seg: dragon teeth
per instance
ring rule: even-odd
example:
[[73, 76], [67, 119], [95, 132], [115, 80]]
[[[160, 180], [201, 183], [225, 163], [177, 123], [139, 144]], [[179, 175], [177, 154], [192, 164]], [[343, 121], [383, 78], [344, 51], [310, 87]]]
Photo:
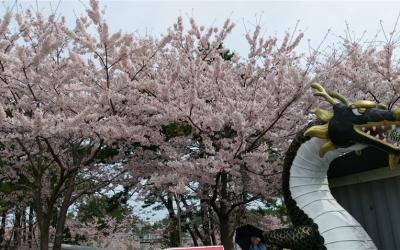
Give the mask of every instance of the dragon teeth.
[[364, 127], [361, 128], [363, 132], [364, 131], [367, 129]]
[[396, 129], [396, 126], [395, 125], [391, 125], [392, 130], [393, 129]]
[[372, 127], [373, 131], [376, 131], [376, 126], [374, 126]]
[[370, 135], [370, 131], [369, 130], [366, 132], [369, 136]]

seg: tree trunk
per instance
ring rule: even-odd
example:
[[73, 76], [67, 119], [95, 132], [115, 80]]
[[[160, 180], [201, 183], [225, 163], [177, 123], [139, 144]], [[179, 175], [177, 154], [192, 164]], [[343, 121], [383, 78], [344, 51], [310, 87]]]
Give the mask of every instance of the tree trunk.
[[234, 249], [233, 238], [233, 230], [232, 232], [231, 224], [229, 218], [230, 217], [225, 217], [220, 218], [220, 230], [221, 242], [224, 247], [224, 250], [232, 250]]
[[[210, 245], [209, 243], [203, 234], [199, 229], [198, 221], [194, 218], [192, 209], [186, 201], [185, 197], [184, 196], [180, 196], [180, 198], [182, 202], [186, 209], [186, 220], [189, 219], [188, 225], [187, 223], [186, 226], [193, 240], [195, 246], [199, 245], [198, 244], [197, 238], [201, 241], [201, 245]], [[204, 218], [202, 215], [202, 221], [200, 221], [200, 225], [201, 225], [205, 224], [203, 222]], [[176, 200], [176, 204], [179, 209], [180, 205], [177, 200]], [[203, 200], [202, 198], [201, 203], [204, 202], [204, 198]], [[204, 206], [201, 208], [204, 209]]]
[[174, 198], [172, 193], [168, 193], [166, 201], [162, 196], [161, 198], [164, 204], [168, 211], [169, 221], [168, 229], [169, 247], [179, 247], [180, 245], [180, 233], [179, 222], [174, 210], [174, 205], [173, 207], [174, 202]]
[[33, 233], [33, 208], [31, 205], [29, 208], [28, 226], [28, 241], [29, 249], [33, 248], [32, 247]]
[[[49, 248], [49, 233], [52, 217], [52, 209], [54, 206], [54, 204], [49, 204], [47, 203], [46, 205], [42, 204], [42, 200], [40, 196], [40, 192], [38, 192], [38, 193], [34, 199], [33, 204], [39, 228], [40, 234], [39, 238], [40, 242], [40, 250], [48, 250]], [[43, 206], [47, 206], [47, 211], [44, 210]]]
[[186, 224], [186, 228], [189, 233], [191, 237], [193, 242], [193, 246], [198, 246], [197, 238], [195, 234], [191, 228], [190, 225]]
[[62, 243], [65, 224], [68, 209], [70, 205], [72, 194], [74, 190], [74, 187], [75, 175], [72, 175], [68, 180], [66, 184], [67, 184], [67, 188], [66, 193], [63, 200], [58, 217], [56, 228], [56, 232], [54, 242], [53, 250], [61, 250], [61, 247]]
[[5, 228], [6, 224], [7, 210], [3, 210], [2, 214], [0, 230], [0, 246], [2, 242], [3, 244], [3, 242], [5, 238]]
[[201, 202], [201, 208], [202, 226], [204, 234], [204, 245], [208, 246], [211, 245], [211, 241], [210, 220], [208, 202], [208, 200], [202, 199]]
[[213, 220], [212, 219], [212, 213], [211, 209], [209, 209], [210, 219], [210, 223], [211, 237], [212, 245], [216, 245], [217, 243], [216, 237], [215, 234], [215, 229], [216, 231]]
[[20, 207], [16, 207], [15, 211], [14, 226], [14, 232], [13, 239], [15, 248], [18, 249], [20, 245], [21, 241], [21, 209]]
[[21, 212], [21, 240], [24, 242], [26, 242], [26, 207], [22, 207]]
[[228, 174], [226, 173], [221, 173], [221, 192], [220, 209], [218, 214], [220, 230], [221, 242], [224, 247], [225, 250], [233, 250], [234, 245], [233, 242], [233, 234], [231, 226], [231, 221], [230, 217], [231, 215], [228, 210]]
[[48, 250], [49, 248], [49, 235], [50, 221], [50, 217], [48, 218], [43, 218], [43, 219], [40, 223], [39, 221], [40, 237], [40, 250]]

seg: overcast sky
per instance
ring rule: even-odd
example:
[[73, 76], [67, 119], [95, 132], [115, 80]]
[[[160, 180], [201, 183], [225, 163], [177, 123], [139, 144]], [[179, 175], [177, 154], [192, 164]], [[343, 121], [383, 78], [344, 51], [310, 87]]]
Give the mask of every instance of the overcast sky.
[[[354, 36], [359, 37], [367, 30], [365, 38], [372, 38], [380, 28], [380, 20], [382, 20], [384, 29], [388, 32], [392, 30], [400, 10], [400, 1], [382, 2], [384, 1], [368, 2], [357, 1], [351, 2], [337, 1], [210, 1], [100, 1], [100, 5], [106, 8], [106, 18], [112, 30], [121, 30], [129, 32], [136, 32], [142, 35], [148, 34], [157, 35], [164, 33], [176, 20], [177, 16], [194, 17], [199, 24], [207, 26], [212, 25], [221, 25], [229, 17], [236, 23], [236, 27], [226, 42], [226, 46], [241, 54], [247, 53], [247, 45], [243, 35], [247, 30], [251, 30], [256, 23], [262, 24], [264, 35], [277, 35], [281, 38], [285, 31], [294, 27], [299, 19], [299, 28], [305, 32], [305, 38], [300, 46], [300, 51], [308, 51], [308, 38], [314, 48], [318, 45], [328, 30], [333, 30], [324, 44], [326, 46], [337, 41], [339, 35], [344, 35], [345, 23], [349, 24]], [[75, 16], [83, 13], [89, 1], [68, 0], [60, 1], [56, 0], [50, 1], [23, 1], [19, 0], [17, 5], [25, 7], [31, 6], [49, 13], [52, 9], [65, 16], [72, 26]], [[4, 13], [5, 7], [10, 7], [14, 5], [15, 0], [3, 1], [3, 5], [0, 9], [0, 14]]]
[[[243, 35], [257, 23], [261, 24], [263, 33], [267, 36], [272, 35], [282, 36], [286, 30], [294, 27], [299, 19], [299, 28], [305, 32], [305, 39], [299, 49], [305, 53], [308, 48], [308, 38], [314, 47], [319, 44], [329, 29], [333, 30], [325, 42], [324, 47], [338, 41], [338, 36], [343, 35], [346, 28], [346, 21], [350, 26], [351, 31], [355, 37], [359, 37], [366, 31], [366, 38], [372, 38], [380, 28], [380, 20], [382, 20], [384, 29], [389, 33], [393, 28], [400, 10], [400, 1], [384, 2], [348, 2], [342, 1], [338, 2], [316, 1], [301, 2], [297, 1], [213, 1], [101, 1], [101, 6], [106, 7], [106, 16], [111, 30], [121, 30], [129, 32], [136, 32], [141, 35], [149, 34], [156, 35], [164, 33], [176, 20], [177, 16], [194, 17], [200, 25], [215, 25], [220, 26], [228, 17], [236, 23], [236, 27], [224, 46], [244, 55], [248, 48]], [[30, 6], [35, 9], [39, 9], [47, 13], [56, 9], [59, 14], [66, 16], [69, 24], [73, 25], [75, 16], [83, 13], [89, 2], [81, 1], [23, 1], [19, 0], [18, 5], [25, 8]], [[6, 1], [2, 0], [0, 8], [1, 17], [7, 7], [16, 9], [14, 0]], [[152, 222], [166, 215], [162, 212], [143, 215], [143, 217], [150, 217]], [[379, 39], [383, 39], [382, 33]]]

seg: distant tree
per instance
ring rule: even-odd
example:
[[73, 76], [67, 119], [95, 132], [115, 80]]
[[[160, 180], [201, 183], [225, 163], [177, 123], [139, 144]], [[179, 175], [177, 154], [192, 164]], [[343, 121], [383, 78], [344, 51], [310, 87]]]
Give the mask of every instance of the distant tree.
[[[76, 215], [70, 215], [67, 219], [78, 221], [83, 229], [87, 225], [96, 225], [95, 231], [99, 231], [99, 234], [104, 231], [113, 233], [112, 232], [119, 229], [118, 223], [125, 224], [126, 218], [131, 218], [132, 211], [130, 207], [127, 203], [130, 197], [129, 187], [110, 196], [103, 194], [96, 194], [83, 198], [76, 203]], [[80, 235], [81, 229], [66, 227], [64, 231], [63, 243], [69, 243], [80, 244], [90, 240], [84, 235]], [[115, 220], [117, 227], [113, 228], [108, 224], [110, 219]], [[135, 223], [133, 219], [131, 223]], [[134, 225], [130, 225], [131, 228]], [[108, 235], [104, 235], [106, 238]]]
[[77, 218], [83, 223], [97, 219], [108, 217], [114, 218], [117, 222], [122, 220], [126, 217], [132, 212], [130, 207], [127, 203], [130, 197], [128, 189], [118, 192], [109, 197], [106, 195], [93, 195], [86, 197], [77, 204]]

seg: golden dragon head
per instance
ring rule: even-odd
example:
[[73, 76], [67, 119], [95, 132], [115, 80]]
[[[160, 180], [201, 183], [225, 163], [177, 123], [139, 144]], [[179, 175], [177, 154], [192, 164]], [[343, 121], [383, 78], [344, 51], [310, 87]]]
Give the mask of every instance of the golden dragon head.
[[338, 148], [348, 147], [358, 143], [377, 148], [386, 152], [389, 154], [389, 165], [392, 170], [396, 166], [400, 158], [400, 109], [388, 110], [387, 106], [382, 104], [378, 104], [372, 101], [364, 100], [360, 100], [353, 102], [348, 101], [344, 96], [334, 92], [327, 92], [319, 83], [314, 83], [310, 86], [315, 90], [314, 96], [322, 97], [333, 106], [333, 112], [318, 108], [312, 111], [325, 124], [321, 125], [316, 125], [311, 127], [305, 131], [305, 136], [316, 137], [326, 140], [320, 149], [320, 156], [322, 157], [329, 151]]

